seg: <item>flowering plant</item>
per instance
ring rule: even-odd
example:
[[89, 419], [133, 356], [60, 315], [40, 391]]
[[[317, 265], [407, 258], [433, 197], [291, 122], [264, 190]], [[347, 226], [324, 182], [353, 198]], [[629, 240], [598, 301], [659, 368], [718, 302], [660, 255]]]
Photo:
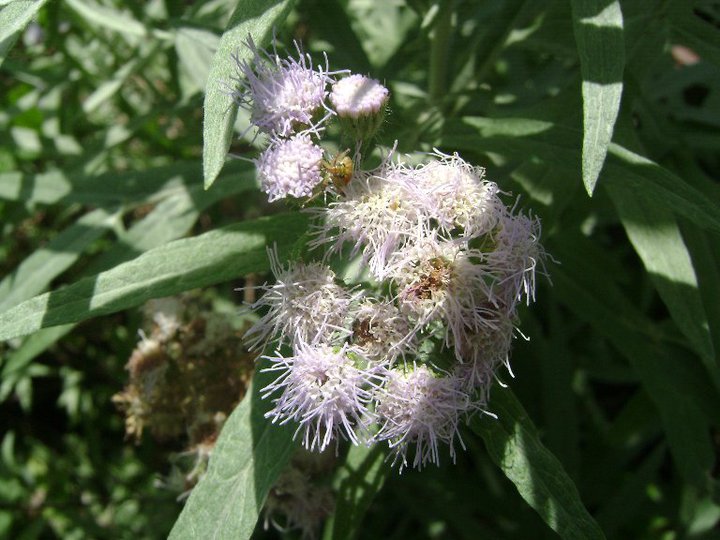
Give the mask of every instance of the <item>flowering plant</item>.
[[536, 538], [549, 528], [563, 538], [711, 538], [719, 522], [717, 436], [720, 399], [717, 245], [720, 217], [717, 189], [717, 7], [705, 0], [474, 2], [470, 0], [153, 2], [0, 1], [0, 214], [3, 223], [0, 250], [0, 537], [17, 538], [413, 538]]

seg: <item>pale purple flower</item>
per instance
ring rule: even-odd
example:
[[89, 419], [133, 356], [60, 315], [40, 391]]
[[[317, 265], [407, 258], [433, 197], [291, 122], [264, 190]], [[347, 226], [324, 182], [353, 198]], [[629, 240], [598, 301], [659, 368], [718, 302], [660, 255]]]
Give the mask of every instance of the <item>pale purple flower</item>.
[[334, 82], [330, 95], [330, 100], [338, 116], [357, 119], [363, 116], [371, 116], [382, 112], [387, 103], [389, 95], [388, 89], [374, 79], [358, 74], [354, 74]]
[[345, 243], [352, 245], [352, 254], [360, 252], [374, 277], [383, 280], [387, 275], [388, 264], [392, 255], [406, 243], [423, 236], [425, 227], [422, 211], [415, 198], [406, 190], [403, 182], [398, 181], [398, 168], [386, 162], [379, 169], [363, 175], [357, 175], [345, 189], [345, 197], [332, 202], [322, 212], [324, 220], [317, 230], [317, 237], [310, 244], [315, 247], [329, 243], [329, 252], [339, 252]]
[[291, 421], [300, 422], [296, 435], [301, 431], [303, 444], [307, 449], [322, 451], [339, 435], [357, 445], [359, 441], [357, 432], [365, 433], [373, 416], [368, 406], [385, 370], [383, 364], [370, 362], [359, 349], [345, 345], [339, 348], [323, 344], [309, 344], [303, 340], [298, 340], [292, 357], [284, 357], [278, 352], [273, 356], [265, 356], [273, 365], [265, 370], [280, 373], [277, 379], [262, 390], [264, 399], [277, 391], [281, 394], [273, 400], [273, 407], [265, 416], [281, 424]]
[[509, 359], [512, 342], [515, 330], [512, 320], [508, 317], [499, 319], [494, 327], [487, 326], [472, 334], [466, 335], [457, 350], [459, 363], [455, 365], [453, 372], [463, 383], [468, 390], [476, 389], [479, 393], [478, 400], [484, 404], [489, 396], [489, 391], [495, 379], [498, 368], [503, 365], [510, 370]]
[[477, 332], [486, 327], [495, 327], [498, 316], [498, 307], [491, 290], [492, 276], [484, 262], [484, 255], [481, 251], [469, 248], [458, 242], [428, 237], [414, 245], [410, 245], [395, 254], [390, 274], [397, 290], [396, 298], [401, 311], [413, 320], [418, 330], [428, 325], [440, 323], [444, 325], [446, 346], [455, 348], [456, 355], [466, 336]]
[[246, 333], [246, 338], [253, 349], [263, 346], [274, 337], [281, 341], [301, 339], [307, 341], [320, 336], [327, 342], [331, 342], [331, 336], [339, 332], [343, 337], [350, 333], [344, 329], [344, 321], [352, 303], [360, 297], [360, 293], [351, 293], [336, 282], [334, 271], [320, 263], [299, 263], [284, 269], [280, 264], [274, 251], [268, 250], [272, 270], [276, 278], [276, 283], [266, 287], [266, 293], [250, 306], [253, 310], [268, 309], [267, 313], [256, 322]]
[[315, 133], [322, 129], [322, 122], [333, 113], [323, 104], [327, 94], [326, 87], [333, 82], [332, 74], [328, 72], [327, 66], [314, 69], [309, 55], [303, 54], [297, 44], [298, 59], [290, 58], [280, 58], [276, 52], [270, 53], [258, 49], [250, 38], [246, 44], [253, 54], [251, 61], [241, 61], [236, 57], [238, 73], [236, 80], [238, 87], [232, 94], [237, 103], [251, 112], [251, 122], [263, 132], [275, 137], [287, 137], [299, 131], [309, 130]]
[[358, 304], [353, 312], [352, 333], [350, 338], [353, 345], [362, 350], [369, 358], [380, 361], [386, 361], [391, 364], [399, 357], [404, 357], [408, 355], [417, 354], [415, 334], [408, 320], [392, 302], [375, 300], [367, 298]]
[[322, 182], [323, 177], [321, 165], [323, 157], [323, 149], [315, 144], [307, 134], [298, 134], [289, 139], [280, 139], [273, 142], [260, 156], [256, 161], [262, 191], [268, 194], [268, 198], [270, 202], [289, 196], [298, 198], [311, 196], [316, 185]]
[[452, 375], [441, 376], [435, 373], [427, 366], [421, 365], [405, 369], [394, 369], [389, 372], [385, 385], [376, 397], [377, 403], [376, 410], [380, 427], [373, 441], [387, 441], [394, 455], [394, 462], [400, 461], [400, 470], [408, 464], [408, 453], [411, 447], [415, 448], [414, 455], [411, 459], [411, 465], [419, 469], [428, 462], [439, 464], [440, 459], [439, 450], [441, 444], [448, 444], [451, 458], [455, 458], [454, 440], [459, 436], [458, 427], [461, 416], [473, 410], [473, 404], [461, 381]]
[[515, 304], [524, 298], [527, 304], [535, 300], [536, 270], [544, 271], [545, 252], [539, 241], [541, 230], [540, 220], [536, 217], [519, 214], [515, 215], [509, 213], [500, 221], [497, 231], [494, 236], [495, 249], [488, 253], [488, 264], [496, 275], [498, 282], [493, 291], [496, 296], [502, 299], [511, 312], [514, 308]]
[[498, 196], [499, 188], [495, 183], [484, 179], [485, 171], [482, 167], [474, 167], [463, 160], [456, 154], [450, 156], [436, 152], [435, 157], [439, 158], [406, 173], [405, 179], [416, 191], [421, 193], [428, 221], [433, 220], [441, 231], [447, 236], [455, 232], [466, 238], [474, 238], [492, 231], [506, 211], [505, 206]]

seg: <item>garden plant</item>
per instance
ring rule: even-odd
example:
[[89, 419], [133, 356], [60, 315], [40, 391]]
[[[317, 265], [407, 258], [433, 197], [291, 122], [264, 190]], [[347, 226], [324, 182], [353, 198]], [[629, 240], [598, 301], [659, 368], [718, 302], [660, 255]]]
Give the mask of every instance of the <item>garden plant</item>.
[[0, 538], [343, 539], [409, 538], [720, 539], [720, 3], [709, 0], [375, 0], [212, 0], [204, 2], [93, 0], [8, 0], [0, 2], [0, 417]]

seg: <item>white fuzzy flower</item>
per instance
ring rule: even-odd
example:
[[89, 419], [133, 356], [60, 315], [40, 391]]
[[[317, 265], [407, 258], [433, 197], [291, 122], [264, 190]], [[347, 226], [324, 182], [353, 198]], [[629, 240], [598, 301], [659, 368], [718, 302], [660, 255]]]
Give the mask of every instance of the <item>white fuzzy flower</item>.
[[539, 241], [541, 230], [541, 224], [537, 217], [527, 216], [520, 214], [514, 215], [508, 214], [502, 218], [494, 238], [495, 248], [487, 254], [488, 264], [497, 276], [498, 282], [493, 291], [496, 297], [501, 298], [511, 312], [514, 308], [515, 304], [524, 298], [527, 304], [535, 300], [536, 270], [543, 271], [545, 253]]
[[364, 175], [357, 175], [345, 189], [345, 197], [330, 203], [327, 209], [321, 212], [325, 219], [318, 230], [318, 237], [310, 244], [315, 247], [325, 244], [331, 244], [330, 251], [339, 251], [346, 242], [351, 245], [353, 254], [361, 252], [373, 275], [378, 279], [384, 279], [387, 275], [387, 269], [391, 256], [407, 242], [423, 236], [425, 227], [421, 208], [418, 203], [405, 188], [403, 182], [398, 181], [395, 167], [386, 163], [375, 171]]
[[415, 187], [422, 195], [428, 219], [436, 222], [438, 227], [447, 235], [456, 231], [465, 238], [472, 238], [488, 233], [495, 227], [505, 211], [505, 206], [498, 196], [499, 188], [494, 182], [484, 180], [485, 169], [478, 167], [473, 167], [456, 155], [450, 156], [438, 153], [435, 155], [441, 159], [432, 161], [406, 174], [406, 181]]
[[462, 414], [470, 411], [473, 407], [470, 397], [463, 389], [460, 381], [451, 375], [439, 376], [423, 365], [410, 367], [408, 370], [394, 369], [389, 372], [385, 386], [378, 394], [376, 411], [379, 418], [380, 428], [373, 440], [378, 441], [387, 440], [395, 455], [395, 461], [400, 460], [400, 470], [408, 464], [407, 454], [410, 447], [414, 445], [415, 449], [412, 465], [420, 470], [428, 461], [439, 465], [439, 447], [442, 442], [448, 444], [451, 458], [455, 457], [454, 440], [458, 433], [458, 425]]
[[273, 400], [274, 406], [266, 415], [274, 422], [285, 423], [292, 420], [299, 422], [298, 432], [303, 431], [303, 443], [306, 449], [322, 451], [330, 444], [336, 435], [343, 436], [355, 444], [359, 443], [356, 431], [365, 432], [372, 415], [367, 406], [384, 370], [383, 365], [370, 363], [359, 350], [346, 344], [338, 350], [326, 345], [309, 344], [299, 339], [292, 357], [274, 356], [265, 356], [273, 365], [266, 371], [277, 371], [281, 373], [275, 381], [263, 389], [264, 398], [279, 391], [281, 395]]
[[321, 166], [323, 155], [323, 150], [313, 142], [308, 135], [300, 134], [288, 139], [275, 140], [260, 156], [256, 162], [262, 190], [267, 194], [270, 202], [289, 196], [298, 198], [311, 196], [314, 188], [322, 181], [322, 171]]
[[245, 336], [252, 348], [258, 348], [272, 338], [309, 341], [320, 336], [327, 342], [331, 341], [330, 337], [337, 331], [346, 336], [349, 332], [344, 328], [344, 322], [352, 302], [359, 298], [359, 293], [352, 294], [336, 283], [334, 272], [328, 267], [319, 263], [299, 263], [286, 269], [281, 266], [277, 258], [277, 254], [268, 250], [272, 270], [276, 278], [276, 283], [266, 288], [266, 293], [250, 306], [253, 310], [268, 309], [265, 315], [250, 328]]
[[330, 95], [330, 100], [338, 116], [356, 119], [362, 116], [370, 116], [382, 112], [387, 103], [389, 95], [388, 89], [376, 80], [357, 74], [353, 74], [334, 83]]
[[353, 314], [351, 342], [365, 353], [371, 359], [393, 363], [398, 357], [416, 353], [415, 335], [408, 321], [391, 302], [366, 299], [357, 306]]
[[475, 389], [479, 391], [479, 401], [484, 404], [489, 396], [489, 391], [495, 379], [495, 374], [500, 365], [505, 365], [509, 370], [509, 358], [514, 332], [514, 325], [510, 318], [500, 318], [494, 327], [485, 327], [476, 333], [465, 336], [458, 350], [460, 362], [454, 367], [453, 372], [463, 383], [468, 390]]
[[485, 327], [494, 327], [498, 316], [497, 309], [489, 284], [492, 277], [483, 261], [483, 253], [449, 240], [440, 240], [434, 237], [429, 237], [396, 253], [391, 270], [392, 279], [397, 288], [397, 300], [401, 310], [414, 320], [418, 329], [438, 321], [445, 325], [445, 345], [454, 347], [457, 355], [460, 346], [468, 335], [479, 331]]
[[[236, 57], [238, 73], [236, 80], [238, 88], [233, 92], [233, 96], [238, 104], [251, 112], [251, 122], [262, 131], [273, 136], [286, 137], [298, 131], [309, 129], [316, 133], [321, 129], [321, 124], [332, 112], [326, 109], [324, 102], [327, 95], [326, 87], [334, 81], [326, 67], [314, 70], [309, 55], [302, 53], [296, 43], [299, 58], [280, 58], [275, 51], [271, 54], [258, 50], [251, 38], [247, 44], [253, 56], [250, 61], [241, 61]], [[325, 114], [321, 119], [317, 119], [318, 115], [322, 115], [325, 109]]]

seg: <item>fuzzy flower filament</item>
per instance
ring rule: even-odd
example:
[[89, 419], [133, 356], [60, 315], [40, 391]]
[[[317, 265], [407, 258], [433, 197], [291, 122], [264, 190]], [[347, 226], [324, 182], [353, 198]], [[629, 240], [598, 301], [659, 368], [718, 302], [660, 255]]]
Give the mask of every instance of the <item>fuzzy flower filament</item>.
[[286, 358], [281, 355], [263, 357], [274, 364], [267, 371], [279, 371], [280, 375], [275, 381], [263, 389], [264, 398], [278, 391], [280, 396], [273, 400], [274, 406], [266, 415], [275, 422], [285, 423], [291, 420], [299, 422], [298, 432], [303, 431], [302, 441], [306, 449], [323, 451], [338, 434], [356, 444], [360, 444], [355, 430], [366, 432], [372, 414], [368, 406], [372, 397], [371, 389], [377, 386], [384, 367], [380, 364], [373, 364], [364, 357], [359, 349], [345, 345], [338, 349], [324, 344], [309, 344], [299, 339], [292, 356]]
[[236, 59], [238, 74], [236, 81], [238, 85], [232, 95], [238, 104], [251, 112], [251, 123], [261, 131], [275, 137], [287, 137], [299, 131], [308, 129], [317, 134], [321, 130], [322, 122], [333, 112], [325, 107], [324, 102], [327, 96], [327, 86], [333, 82], [333, 78], [326, 68], [313, 69], [309, 55], [302, 53], [297, 45], [298, 58], [280, 58], [275, 51], [271, 54], [257, 48], [250, 38], [246, 44], [253, 56], [249, 61]]

